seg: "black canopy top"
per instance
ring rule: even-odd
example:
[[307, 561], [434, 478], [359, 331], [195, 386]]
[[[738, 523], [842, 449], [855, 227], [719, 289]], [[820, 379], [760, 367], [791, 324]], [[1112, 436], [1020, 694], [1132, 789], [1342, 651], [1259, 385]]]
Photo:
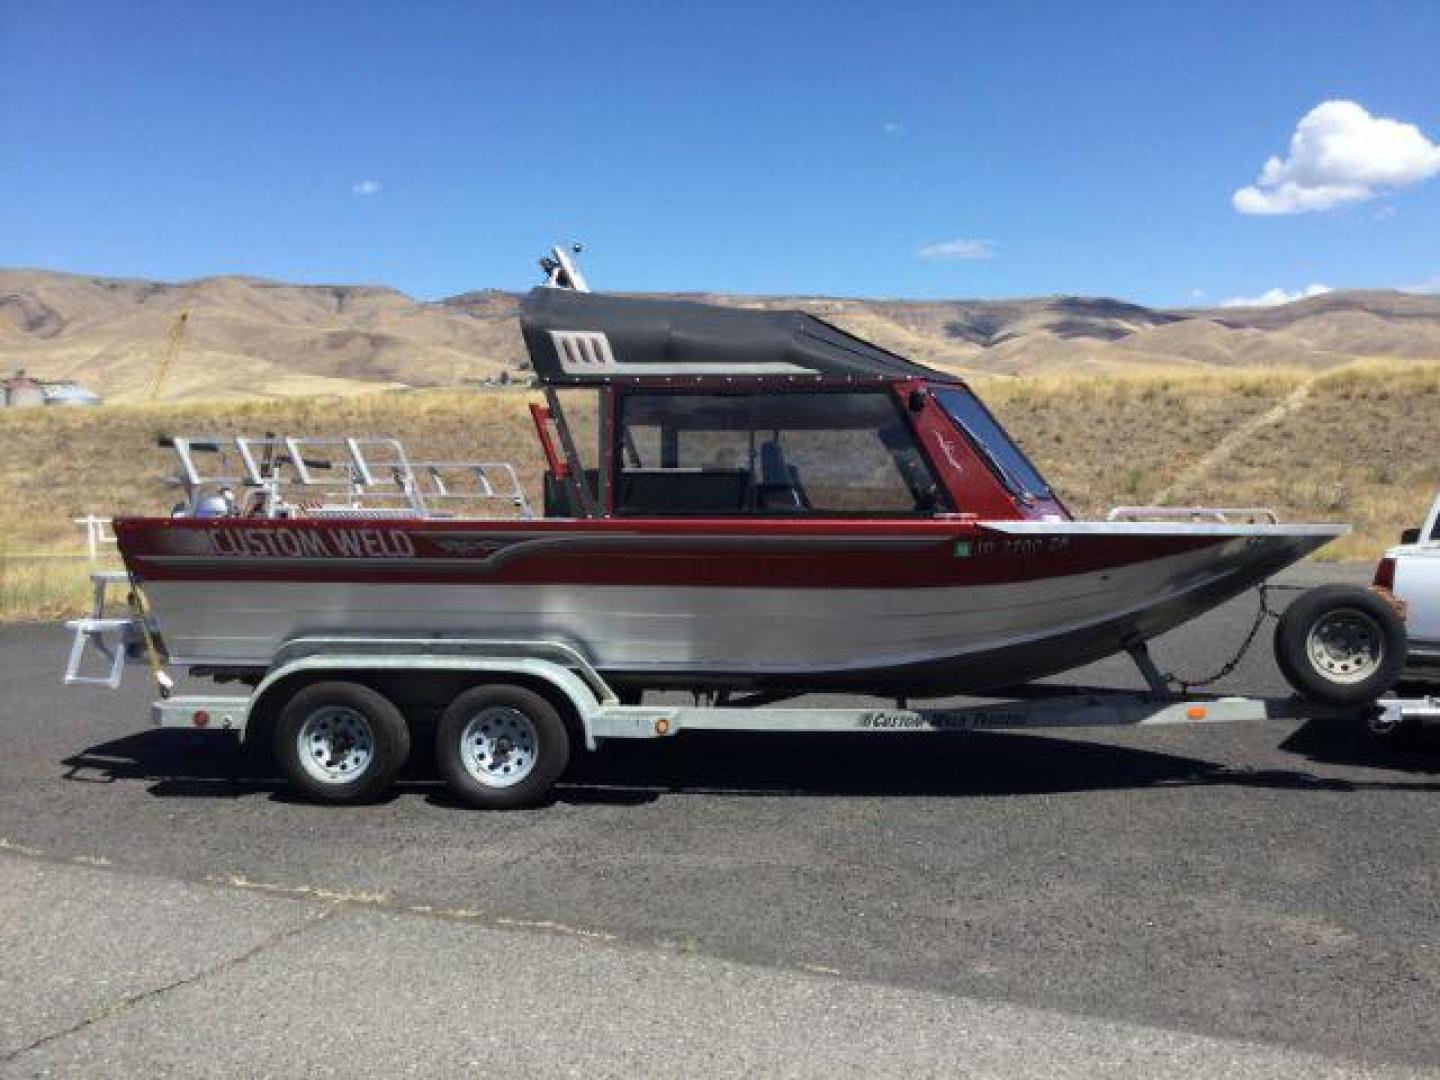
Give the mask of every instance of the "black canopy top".
[[952, 377], [910, 361], [853, 336], [820, 319], [803, 312], [727, 308], [695, 302], [621, 297], [543, 286], [531, 291], [521, 305], [522, 330], [536, 375], [545, 385], [594, 385], [634, 378], [693, 377], [788, 377], [798, 380], [844, 379], [885, 380], [918, 378], [954, 381]]

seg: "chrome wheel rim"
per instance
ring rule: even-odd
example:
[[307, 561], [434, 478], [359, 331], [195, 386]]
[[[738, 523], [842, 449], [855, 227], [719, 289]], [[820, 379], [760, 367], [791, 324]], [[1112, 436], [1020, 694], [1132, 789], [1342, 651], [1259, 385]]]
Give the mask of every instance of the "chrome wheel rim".
[[470, 718], [460, 735], [461, 760], [468, 774], [479, 783], [489, 788], [506, 788], [522, 782], [536, 768], [538, 737], [534, 724], [525, 713], [511, 706], [493, 706], [481, 710]]
[[1344, 684], [1358, 683], [1371, 676], [1380, 666], [1384, 657], [1384, 638], [1378, 622], [1369, 614], [1358, 609], [1344, 608], [1327, 613], [1312, 625], [1306, 640], [1306, 653], [1313, 667], [1329, 681]]
[[369, 719], [360, 711], [344, 706], [324, 706], [311, 713], [301, 726], [297, 736], [297, 747], [299, 759], [306, 773], [320, 783], [337, 784], [353, 782], [369, 769], [375, 757], [375, 740]]

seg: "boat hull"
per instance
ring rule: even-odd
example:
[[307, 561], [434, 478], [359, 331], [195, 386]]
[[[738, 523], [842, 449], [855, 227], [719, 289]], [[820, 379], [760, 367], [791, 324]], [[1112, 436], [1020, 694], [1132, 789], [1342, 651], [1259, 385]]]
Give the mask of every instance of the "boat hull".
[[[227, 524], [120, 521], [116, 526], [127, 565], [144, 586], [173, 662], [184, 666], [265, 667], [286, 642], [302, 637], [435, 638], [562, 642], [577, 648], [616, 685], [861, 691], [922, 696], [994, 690], [1077, 667], [1186, 622], [1308, 554], [1343, 529], [1330, 526], [1242, 526], [1013, 522], [797, 523], [611, 523], [413, 523]], [[367, 534], [340, 542], [333, 531], [347, 527]]]

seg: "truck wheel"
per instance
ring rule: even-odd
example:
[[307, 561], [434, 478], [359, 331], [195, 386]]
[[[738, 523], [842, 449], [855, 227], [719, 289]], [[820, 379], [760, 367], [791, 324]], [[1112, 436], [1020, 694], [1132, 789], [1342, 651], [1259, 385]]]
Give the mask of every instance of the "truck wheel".
[[494, 684], [472, 688], [459, 694], [443, 712], [437, 729], [436, 757], [439, 769], [455, 794], [466, 803], [479, 808], [508, 809], [532, 805], [542, 799], [567, 766], [571, 749], [568, 730], [556, 709], [544, 697], [521, 686]]
[[356, 683], [336, 681], [312, 684], [298, 691], [286, 704], [275, 725], [274, 746], [276, 758], [294, 788], [313, 800], [329, 803], [354, 803], [373, 799], [384, 793], [408, 758], [410, 747], [409, 731], [403, 716], [387, 698], [370, 688]]
[[1356, 586], [1330, 585], [1306, 591], [1285, 610], [1276, 627], [1274, 641], [1276, 661], [1287, 681], [1300, 695], [1338, 706], [1373, 701], [1391, 687], [1400, 676], [1406, 657], [1407, 645], [1404, 625], [1390, 605], [1368, 590]]

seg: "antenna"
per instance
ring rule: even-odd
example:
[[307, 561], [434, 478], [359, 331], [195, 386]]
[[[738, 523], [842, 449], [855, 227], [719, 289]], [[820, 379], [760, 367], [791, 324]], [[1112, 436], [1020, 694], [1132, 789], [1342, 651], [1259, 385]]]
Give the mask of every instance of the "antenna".
[[547, 276], [544, 285], [550, 287], [567, 288], [580, 292], [590, 292], [589, 286], [572, 255], [578, 256], [584, 249], [581, 243], [571, 243], [569, 252], [559, 245], [552, 247], [550, 256], [541, 259], [538, 263]]

